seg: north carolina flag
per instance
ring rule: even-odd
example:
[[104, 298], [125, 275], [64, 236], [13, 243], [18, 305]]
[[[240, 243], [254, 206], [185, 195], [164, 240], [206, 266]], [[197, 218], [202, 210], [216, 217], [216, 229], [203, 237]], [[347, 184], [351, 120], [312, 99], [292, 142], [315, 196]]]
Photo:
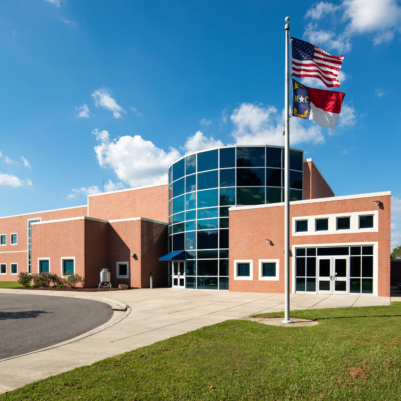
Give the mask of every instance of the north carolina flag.
[[301, 118], [312, 120], [321, 126], [328, 127], [334, 130], [336, 124], [338, 120], [342, 105], [345, 93], [307, 87], [292, 79], [293, 85], [293, 100], [292, 115]]

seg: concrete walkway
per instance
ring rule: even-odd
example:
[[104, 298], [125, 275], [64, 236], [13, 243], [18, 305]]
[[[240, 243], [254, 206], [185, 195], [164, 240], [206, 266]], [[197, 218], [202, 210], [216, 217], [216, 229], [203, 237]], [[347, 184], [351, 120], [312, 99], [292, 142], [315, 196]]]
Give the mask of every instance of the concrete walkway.
[[[148, 289], [93, 293], [82, 293], [37, 291], [37, 295], [62, 296], [99, 300], [112, 304], [115, 310], [113, 317], [107, 324], [77, 338], [52, 347], [12, 358], [0, 360], [0, 392], [10, 391], [35, 381], [82, 366], [172, 337], [227, 320], [244, 318], [252, 314], [284, 310], [284, 294], [247, 293], [166, 289]], [[291, 294], [291, 310], [307, 309], [388, 305], [391, 299], [370, 296], [299, 294]], [[21, 291], [3, 289], [0, 293], [21, 293]]]

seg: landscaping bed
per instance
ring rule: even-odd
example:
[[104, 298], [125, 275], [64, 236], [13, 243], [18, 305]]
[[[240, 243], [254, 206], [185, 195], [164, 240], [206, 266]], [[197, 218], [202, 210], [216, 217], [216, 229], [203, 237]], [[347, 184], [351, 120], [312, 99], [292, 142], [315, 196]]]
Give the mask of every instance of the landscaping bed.
[[[49, 287], [15, 287], [15, 289], [32, 291], [37, 290], [59, 291], [68, 291], [89, 292], [94, 292], [115, 291], [125, 291], [128, 289], [110, 288], [80, 288], [82, 287], [75, 288], [63, 287], [65, 288]], [[11, 287], [6, 287], [9, 288], [13, 288]]]

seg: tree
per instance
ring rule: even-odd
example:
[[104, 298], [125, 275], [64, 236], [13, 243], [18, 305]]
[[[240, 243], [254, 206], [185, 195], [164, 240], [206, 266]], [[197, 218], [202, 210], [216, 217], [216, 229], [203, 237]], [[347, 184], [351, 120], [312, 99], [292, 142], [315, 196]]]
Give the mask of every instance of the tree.
[[401, 259], [401, 245], [393, 249], [393, 250], [391, 254], [391, 259], [393, 260], [397, 259]]

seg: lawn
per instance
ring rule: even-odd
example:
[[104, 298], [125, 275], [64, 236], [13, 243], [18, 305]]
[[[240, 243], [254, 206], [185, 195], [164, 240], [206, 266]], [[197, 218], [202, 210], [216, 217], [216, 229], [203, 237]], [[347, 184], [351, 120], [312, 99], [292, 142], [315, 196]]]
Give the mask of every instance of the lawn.
[[11, 288], [22, 287], [22, 285], [15, 281], [0, 281], [0, 288]]
[[313, 310], [293, 312], [291, 316], [320, 320], [318, 326], [293, 328], [269, 326], [249, 321], [233, 320], [207, 327], [115, 357], [34, 383], [16, 391], [0, 397], [1, 400], [50, 400], [94, 399], [111, 400], [285, 400], [399, 400], [401, 392], [400, 374], [401, 362], [401, 303], [394, 303], [390, 306]]

